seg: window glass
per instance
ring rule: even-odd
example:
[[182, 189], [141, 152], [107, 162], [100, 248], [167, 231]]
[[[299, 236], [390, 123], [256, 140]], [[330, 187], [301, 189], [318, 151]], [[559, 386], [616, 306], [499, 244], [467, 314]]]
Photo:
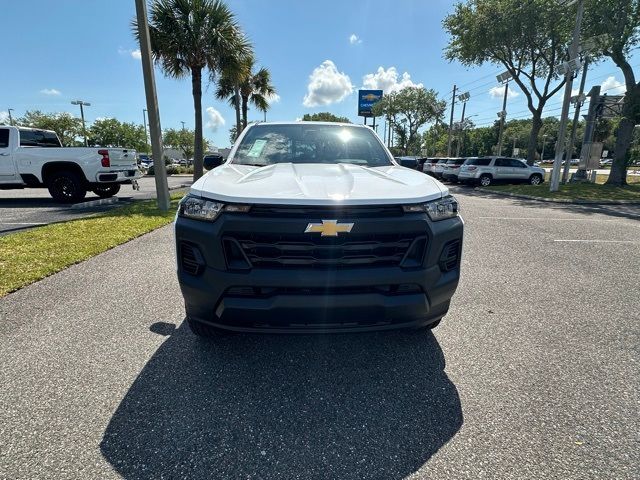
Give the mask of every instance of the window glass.
[[4, 129], [0, 128], [0, 148], [8, 148], [9, 144], [9, 129]]
[[478, 158], [476, 159], [470, 159], [465, 162], [466, 165], [483, 166], [487, 166], [490, 164], [491, 160], [490, 158]]
[[524, 163], [522, 161], [515, 159], [511, 159], [510, 158], [509, 163], [511, 167], [520, 168], [524, 168], [526, 167]]
[[510, 167], [510, 163], [508, 159], [500, 158], [501, 159], [496, 159], [495, 164], [496, 167]]
[[57, 136], [54, 132], [50, 132], [44, 131], [43, 133], [42, 131], [43, 137], [42, 141], [41, 146], [55, 147], [59, 147], [61, 146], [59, 140]]
[[330, 164], [347, 163], [369, 167], [388, 166], [393, 165], [384, 148], [371, 130], [365, 128], [336, 125], [307, 124], [291, 125], [265, 124], [251, 127], [240, 143], [231, 163], [264, 166], [279, 163], [321, 163]]

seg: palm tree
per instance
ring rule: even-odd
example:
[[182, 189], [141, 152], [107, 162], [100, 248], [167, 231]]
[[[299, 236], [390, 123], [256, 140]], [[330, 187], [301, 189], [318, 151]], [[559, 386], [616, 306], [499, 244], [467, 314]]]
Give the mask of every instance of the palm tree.
[[[208, 69], [212, 77], [220, 73], [231, 52], [237, 55], [243, 55], [249, 52], [248, 42], [239, 27], [232, 12], [221, 0], [152, 0], [150, 8], [149, 30], [153, 57], [155, 62], [160, 65], [166, 76], [180, 78], [191, 75], [195, 117], [194, 167], [194, 181], [203, 175], [202, 86], [202, 71]], [[137, 27], [134, 21], [134, 33], [137, 37]]]
[[270, 72], [264, 67], [254, 73], [255, 59], [253, 55], [247, 55], [241, 58], [237, 59], [238, 63], [223, 74], [219, 79], [215, 97], [222, 99], [228, 99], [230, 104], [236, 110], [236, 138], [248, 124], [248, 104], [252, 103], [259, 111], [266, 112], [269, 107], [269, 99], [277, 92], [272, 84]]

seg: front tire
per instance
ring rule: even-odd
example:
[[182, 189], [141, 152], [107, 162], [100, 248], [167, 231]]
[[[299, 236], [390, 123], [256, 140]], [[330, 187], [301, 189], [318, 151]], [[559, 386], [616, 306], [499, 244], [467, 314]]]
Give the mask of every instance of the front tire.
[[532, 185], [540, 185], [543, 181], [543, 179], [541, 175], [539, 174], [534, 174], [530, 176], [529, 183]]
[[119, 192], [121, 187], [118, 183], [114, 185], [108, 185], [96, 187], [93, 192], [101, 198], [107, 198], [111, 197], [115, 195]]
[[73, 203], [78, 202], [86, 196], [87, 191], [84, 180], [76, 173], [69, 171], [60, 171], [52, 174], [48, 181], [48, 190], [53, 199], [61, 203]]
[[485, 187], [490, 186], [492, 182], [492, 178], [491, 176], [487, 174], [483, 174], [479, 179], [479, 185], [483, 187]]

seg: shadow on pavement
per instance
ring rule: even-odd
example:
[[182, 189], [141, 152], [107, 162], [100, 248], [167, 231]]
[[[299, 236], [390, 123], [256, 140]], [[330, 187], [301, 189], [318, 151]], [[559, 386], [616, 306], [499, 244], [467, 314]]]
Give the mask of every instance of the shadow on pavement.
[[119, 474], [129, 479], [186, 478], [354, 478], [403, 478], [417, 470], [461, 428], [463, 418], [457, 390], [444, 371], [445, 359], [437, 341], [431, 332], [317, 336], [231, 336], [209, 342], [194, 337], [184, 323], [163, 344], [138, 376], [110, 421], [101, 444], [102, 453]]

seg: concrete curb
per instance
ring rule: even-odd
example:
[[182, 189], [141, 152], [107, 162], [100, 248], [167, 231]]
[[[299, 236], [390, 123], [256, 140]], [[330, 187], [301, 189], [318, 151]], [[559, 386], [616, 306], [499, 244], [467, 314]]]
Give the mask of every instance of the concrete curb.
[[71, 205], [70, 209], [76, 209], [87, 208], [97, 206], [117, 203], [119, 201], [118, 197], [113, 197], [107, 198], [94, 200], [78, 203]]
[[180, 184], [178, 185], [177, 185], [169, 187], [169, 190], [175, 190], [185, 188], [187, 188], [191, 186], [191, 184]]
[[487, 190], [477, 187], [474, 190], [481, 192], [511, 197], [550, 203], [586, 205], [640, 205], [640, 201], [630, 200], [601, 200], [597, 201], [593, 200], [583, 200], [575, 199], [577, 200], [565, 199], [552, 199], [508, 192], [503, 192], [491, 190]]

